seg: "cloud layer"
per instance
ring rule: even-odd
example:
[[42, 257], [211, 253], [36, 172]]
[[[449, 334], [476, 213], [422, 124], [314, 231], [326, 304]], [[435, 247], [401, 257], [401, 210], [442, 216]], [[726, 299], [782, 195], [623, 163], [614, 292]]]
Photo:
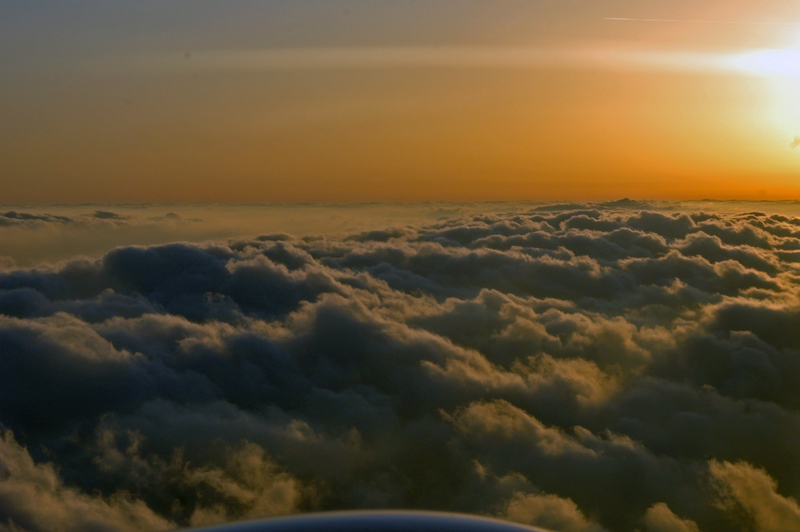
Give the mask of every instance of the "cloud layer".
[[435, 223], [359, 232], [346, 237], [270, 235], [216, 242], [117, 247], [99, 259], [78, 258], [32, 269], [6, 268], [0, 278], [0, 531], [153, 530], [304, 511], [367, 508], [410, 508], [458, 511], [497, 516], [565, 532], [667, 532], [800, 530], [800, 306], [799, 302], [800, 218], [760, 213], [664, 212], [634, 201], [600, 206], [545, 206], [521, 212], [452, 214]]

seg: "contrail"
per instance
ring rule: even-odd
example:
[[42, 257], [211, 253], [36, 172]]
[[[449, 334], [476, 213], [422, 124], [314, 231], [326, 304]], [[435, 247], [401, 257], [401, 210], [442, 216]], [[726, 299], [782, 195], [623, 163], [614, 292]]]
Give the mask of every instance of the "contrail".
[[765, 25], [788, 26], [800, 26], [800, 23], [786, 22], [768, 22], [746, 21], [730, 21], [708, 20], [678, 19], [639, 18], [609, 17], [604, 17], [603, 20], [618, 21], [654, 22], [673, 22], [696, 23], [721, 24]]

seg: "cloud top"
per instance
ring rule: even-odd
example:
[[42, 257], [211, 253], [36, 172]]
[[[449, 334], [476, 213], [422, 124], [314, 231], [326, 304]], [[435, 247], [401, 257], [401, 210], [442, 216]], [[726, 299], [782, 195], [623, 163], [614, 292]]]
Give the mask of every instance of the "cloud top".
[[[646, 203], [627, 201], [606, 205], [533, 206], [509, 212], [450, 211], [431, 222], [361, 230], [346, 236], [269, 234], [226, 240], [117, 247], [98, 259], [78, 258], [32, 268], [9, 267], [0, 274], [0, 526], [4, 530], [153, 530], [315, 510], [405, 508], [458, 511], [495, 516], [565, 532], [699, 532], [796, 529], [800, 472], [800, 338], [797, 334], [800, 219], [778, 213], [659, 210]], [[128, 215], [105, 208], [94, 213], [94, 223], [136, 224]], [[34, 223], [73, 223], [51, 218]]]

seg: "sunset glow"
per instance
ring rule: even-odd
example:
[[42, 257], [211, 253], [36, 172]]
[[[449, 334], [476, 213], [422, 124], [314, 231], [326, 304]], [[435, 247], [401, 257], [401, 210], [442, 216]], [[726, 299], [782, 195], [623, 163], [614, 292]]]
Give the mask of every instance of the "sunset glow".
[[436, 532], [458, 523], [466, 530], [533, 532], [800, 532], [800, 0], [0, 0], [0, 532], [248, 532], [278, 530]]
[[[46, 11], [7, 6], [2, 18], [6, 74], [0, 82], [0, 105], [6, 124], [0, 132], [0, 193], [7, 203], [98, 202], [351, 202], [356, 201], [609, 199], [625, 196], [683, 199], [714, 197], [786, 199], [800, 197], [800, 156], [786, 147], [800, 130], [789, 87], [798, 76], [794, 3], [777, 3], [761, 14], [731, 6], [705, 4], [676, 11], [682, 16], [613, 16], [620, 6], [596, 4], [571, 13], [520, 0], [504, 0], [493, 7], [477, 2], [408, 6], [349, 0], [320, 7], [314, 2], [280, 10], [278, 4], [234, 2], [220, 15], [206, 1], [183, 13], [152, 2], [137, 9], [89, 10], [84, 18], [73, 16], [65, 6]], [[669, 11], [653, 3], [651, 14]]]
[[761, 75], [785, 78], [800, 78], [800, 50], [762, 50], [748, 53], [736, 58], [733, 64], [747, 72]]

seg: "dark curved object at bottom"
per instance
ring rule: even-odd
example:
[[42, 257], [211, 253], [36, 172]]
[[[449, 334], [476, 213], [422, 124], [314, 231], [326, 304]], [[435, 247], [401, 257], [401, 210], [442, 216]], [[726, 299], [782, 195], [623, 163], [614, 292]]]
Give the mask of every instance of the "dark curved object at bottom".
[[548, 532], [541, 529], [488, 518], [448, 513], [389, 511], [377, 511], [373, 512], [350, 512], [309, 514], [296, 516], [235, 523], [195, 529], [196, 532]]

